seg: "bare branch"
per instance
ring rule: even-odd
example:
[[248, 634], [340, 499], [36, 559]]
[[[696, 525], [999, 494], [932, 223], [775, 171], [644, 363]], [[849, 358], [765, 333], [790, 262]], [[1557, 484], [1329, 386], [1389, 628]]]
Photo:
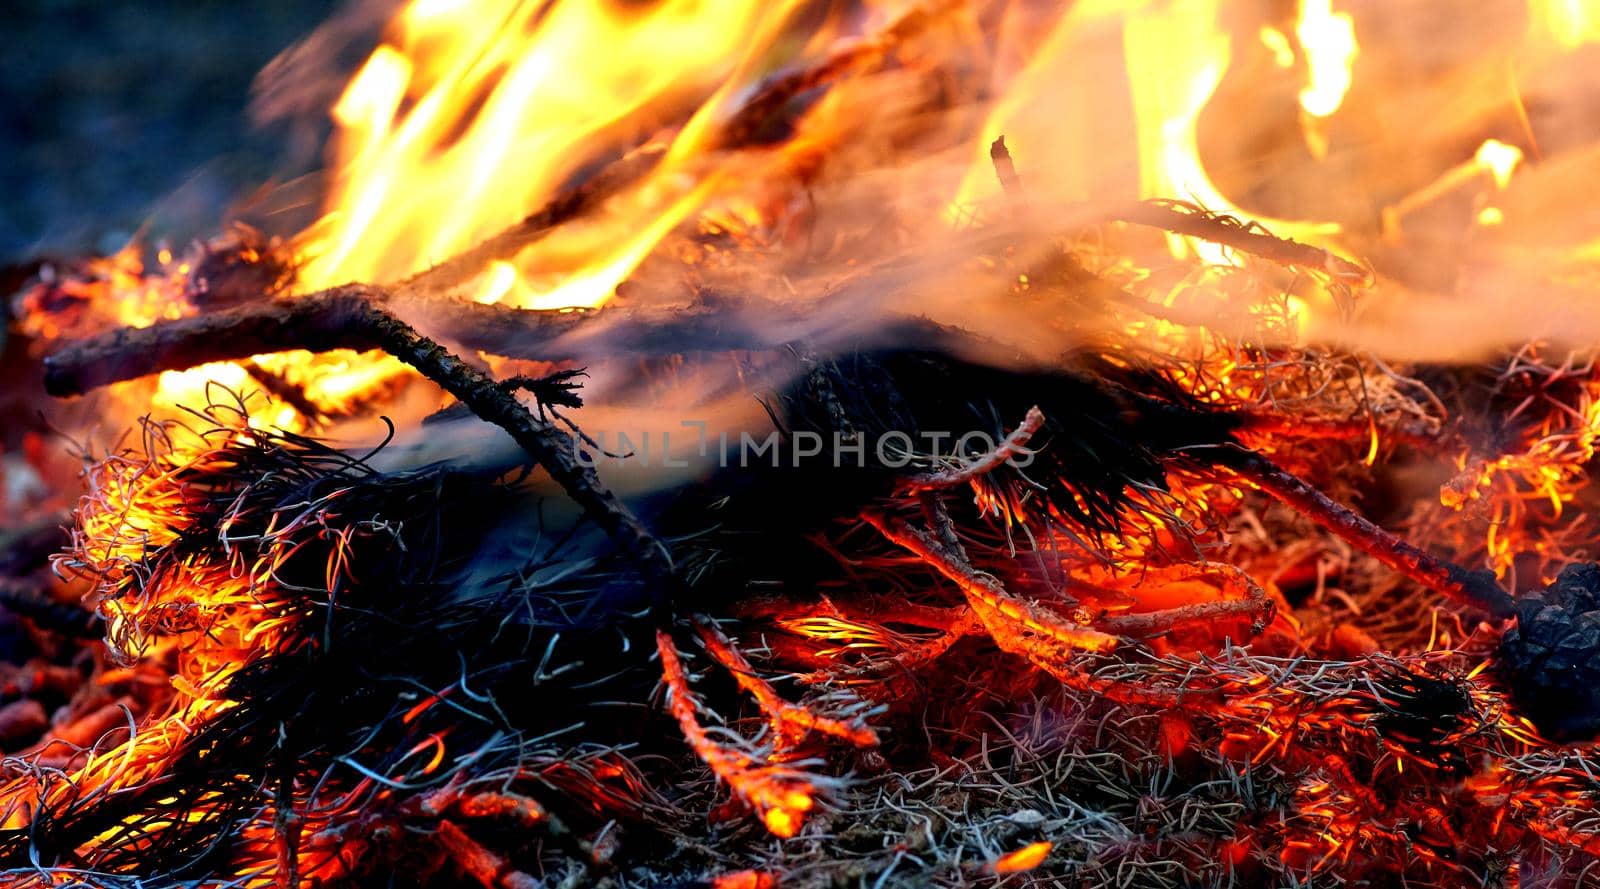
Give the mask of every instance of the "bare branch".
[[962, 466], [947, 470], [925, 473], [909, 479], [907, 485], [914, 489], [939, 489], [959, 486], [991, 472], [1024, 450], [1034, 434], [1042, 427], [1045, 419], [1039, 408], [1035, 406], [1029, 409], [1022, 423], [1003, 441], [987, 454]]

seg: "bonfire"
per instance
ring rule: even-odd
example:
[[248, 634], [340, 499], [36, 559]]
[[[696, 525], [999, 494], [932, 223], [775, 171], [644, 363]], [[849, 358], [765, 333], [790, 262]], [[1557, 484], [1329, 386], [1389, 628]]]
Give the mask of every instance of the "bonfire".
[[[52, 418], [23, 453], [8, 456], [0, 602], [23, 622], [0, 663], [0, 868], [11, 886], [710, 886], [1526, 886], [1600, 886], [1600, 580], [1590, 479], [1600, 441], [1600, 232], [1593, 209], [1600, 7], [1577, 0], [1484, 4], [1061, 0], [528, 2], [408, 0], [334, 103], [323, 213], [302, 229], [225, 219], [208, 240], [43, 264], [11, 300], [8, 393]], [[326, 75], [329, 36], [289, 49], [260, 79], [267, 107]]]

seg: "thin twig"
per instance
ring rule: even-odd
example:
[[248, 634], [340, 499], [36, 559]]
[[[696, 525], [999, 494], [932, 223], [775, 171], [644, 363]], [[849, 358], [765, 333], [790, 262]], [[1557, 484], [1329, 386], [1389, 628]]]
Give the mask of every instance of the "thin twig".
[[1001, 134], [990, 145], [990, 157], [998, 179], [1006, 196], [1014, 203], [1021, 204], [1026, 200], [1021, 181], [1005, 141], [1005, 137]]
[[700, 722], [699, 713], [702, 707], [692, 689], [680, 655], [668, 631], [659, 628], [656, 633], [657, 649], [661, 661], [663, 680], [668, 688], [668, 706], [689, 746], [723, 783], [754, 809], [772, 833], [781, 837], [790, 837], [797, 833], [815, 804], [815, 788], [803, 773], [776, 766], [760, 753], [734, 741], [734, 736], [716, 736]]
[[1510, 617], [1512, 611], [1512, 599], [1497, 583], [1492, 573], [1484, 570], [1473, 571], [1427, 553], [1376, 525], [1260, 455], [1243, 449], [1231, 448], [1209, 453], [1213, 462], [1286, 504], [1406, 577], [1463, 605], [1483, 611], [1496, 618]]
[[457, 398], [482, 419], [506, 430], [597, 524], [656, 581], [667, 584], [669, 596], [677, 584], [676, 572], [666, 546], [601, 482], [592, 464], [580, 457], [573, 439], [550, 423], [541, 420], [490, 377], [465, 362], [376, 303], [365, 303], [353, 326], [364, 336], [369, 337], [374, 345], [405, 362]]
[[959, 467], [921, 474], [908, 479], [907, 484], [911, 489], [940, 489], [960, 486], [989, 473], [1024, 451], [1031, 438], [1039, 431], [1045, 420], [1043, 413], [1036, 405], [1028, 410], [1023, 421], [1011, 434], [988, 453]]
[[738, 685], [753, 697], [781, 733], [790, 736], [803, 736], [806, 732], [815, 731], [839, 738], [860, 747], [876, 747], [879, 743], [878, 735], [869, 727], [859, 722], [848, 722], [823, 715], [784, 700], [768, 682], [757, 675], [749, 661], [721, 631], [709, 617], [697, 616], [692, 620], [697, 633], [711, 656], [733, 675]]
[[896, 519], [869, 514], [864, 519], [891, 541], [916, 555], [958, 586], [981, 621], [1002, 648], [1031, 656], [1077, 651], [1106, 652], [1118, 646], [1116, 637], [1074, 622], [1039, 605], [1019, 598], [1006, 591], [999, 580], [972, 567], [961, 554], [953, 553], [927, 533]]
[[1346, 283], [1367, 284], [1371, 279], [1371, 271], [1327, 250], [1273, 235], [1257, 224], [1244, 222], [1234, 217], [1209, 211], [1190, 203], [1173, 200], [1153, 200], [1113, 209], [1107, 214], [1109, 218], [1152, 227], [1213, 242], [1287, 266], [1320, 272]]

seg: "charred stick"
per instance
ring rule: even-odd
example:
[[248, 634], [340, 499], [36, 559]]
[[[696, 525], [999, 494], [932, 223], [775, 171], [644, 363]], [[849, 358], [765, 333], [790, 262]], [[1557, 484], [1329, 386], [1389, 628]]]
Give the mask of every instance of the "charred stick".
[[1257, 225], [1248, 225], [1233, 217], [1209, 212], [1200, 207], [1180, 201], [1167, 200], [1138, 203], [1113, 211], [1111, 218], [1206, 240], [1252, 254], [1282, 265], [1319, 271], [1348, 282], [1366, 282], [1371, 278], [1368, 270], [1325, 249], [1272, 235]]
[[990, 157], [998, 179], [1007, 198], [1015, 204], [1023, 204], [1025, 200], [1022, 184], [1005, 141], [1005, 137], [1001, 134], [990, 145]]
[[[608, 308], [582, 311], [542, 311], [420, 297], [408, 291], [364, 285], [347, 285], [301, 297], [274, 299], [195, 317], [159, 322], [149, 327], [123, 329], [68, 343], [45, 359], [45, 386], [52, 396], [74, 396], [102, 386], [164, 371], [185, 369], [209, 362], [244, 359], [254, 355], [295, 350], [322, 352], [345, 348], [361, 351], [379, 347], [363, 324], [368, 305], [399, 311], [461, 347], [511, 358], [547, 361], [602, 359], [629, 354], [656, 356], [705, 351], [776, 349], [787, 341], [781, 331], [798, 327], [814, 309], [752, 301], [742, 306]], [[970, 339], [929, 320], [891, 316], [873, 335], [885, 341], [899, 337], [928, 345]]]
[[918, 493], [918, 501], [928, 527], [935, 539], [947, 553], [958, 556], [963, 562], [967, 560], [964, 547], [961, 542], [953, 520], [938, 491], [933, 489], [924, 489]]
[[480, 418], [504, 429], [566, 492], [652, 579], [674, 586], [676, 573], [667, 549], [620, 500], [601, 483], [593, 466], [581, 459], [571, 437], [537, 416], [489, 376], [479, 371], [375, 303], [367, 303], [356, 327], [359, 335], [408, 364], [469, 407]]
[[[213, 361], [240, 360], [254, 355], [295, 350], [323, 352], [344, 348], [362, 351], [379, 347], [364, 324], [369, 306], [394, 303], [399, 292], [366, 285], [348, 285], [301, 297], [273, 299], [190, 318], [159, 322], [149, 327], [123, 329], [68, 343], [45, 359], [45, 386], [50, 395], [77, 395], [105, 385], [168, 370], [185, 369]], [[465, 346], [511, 357], [553, 360], [571, 356], [551, 348], [555, 341], [599, 315], [617, 319], [624, 328], [627, 320], [609, 312], [540, 312], [452, 301], [439, 301], [420, 307], [420, 314], [440, 322], [434, 326]], [[649, 320], [666, 321], [663, 314]]]
[[[481, 418], [506, 430], [522, 447], [622, 549], [658, 580], [669, 580], [675, 575], [666, 549], [600, 481], [592, 466], [581, 460], [571, 438], [551, 424], [541, 420], [498, 383], [402, 321], [386, 308], [386, 291], [359, 285], [351, 285], [300, 299], [273, 301], [213, 315], [128, 330], [76, 343], [46, 361], [46, 382], [50, 392], [60, 395], [157, 370], [297, 348], [324, 351], [336, 348], [381, 349], [395, 356], [449, 392]], [[542, 319], [559, 319], [561, 315], [538, 313]]]
[[1247, 451], [1230, 449], [1215, 461], [1219, 465], [1268, 494], [1276, 498], [1406, 577], [1461, 604], [1487, 613], [1495, 619], [1511, 616], [1513, 601], [1498, 585], [1493, 574], [1485, 570], [1470, 570], [1427, 553], [1378, 526], [1260, 455]]
[[69, 343], [44, 360], [46, 391], [59, 396], [79, 394], [97, 387], [166, 370], [183, 369], [214, 361], [241, 359], [257, 354], [303, 349], [319, 353], [339, 348], [370, 349], [377, 346], [361, 325], [369, 301], [383, 299], [381, 290], [360, 285], [350, 285], [295, 299], [274, 299], [195, 317], [159, 323], [146, 328], [126, 328]]

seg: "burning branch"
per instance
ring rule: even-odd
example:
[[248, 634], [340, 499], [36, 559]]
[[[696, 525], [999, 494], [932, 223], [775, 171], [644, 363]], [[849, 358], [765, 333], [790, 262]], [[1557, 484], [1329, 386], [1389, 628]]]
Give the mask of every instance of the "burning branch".
[[869, 514], [864, 519], [891, 541], [912, 552], [958, 586], [976, 614], [1001, 648], [1037, 660], [1059, 664], [1066, 654], [1077, 651], [1106, 652], [1118, 646], [1116, 637], [1067, 619], [1035, 603], [1025, 601], [1009, 593], [997, 579], [972, 567], [962, 553], [952, 551], [931, 535], [895, 519]]
[[532, 797], [510, 790], [466, 791], [453, 784], [424, 798], [418, 807], [424, 816], [446, 820], [449, 816], [462, 821], [495, 823], [512, 826], [525, 833], [539, 831], [563, 847], [578, 866], [582, 875], [590, 875], [593, 866], [601, 863], [602, 855], [595, 845], [577, 835], [565, 821]]
[[[787, 341], [780, 331], [799, 328], [809, 312], [805, 307], [751, 300], [742, 305], [611, 307], [594, 310], [528, 310], [449, 299], [423, 297], [402, 288], [348, 285], [305, 296], [268, 300], [188, 318], [159, 322], [149, 327], [121, 329], [66, 344], [45, 359], [45, 386], [52, 396], [75, 396], [99, 387], [168, 370], [182, 370], [210, 362], [245, 359], [255, 355], [296, 350], [323, 352], [339, 349], [366, 350], [379, 347], [365, 327], [365, 315], [372, 307], [403, 314], [466, 348], [511, 358], [545, 361], [588, 360], [630, 354], [661, 356], [696, 352], [778, 348]], [[878, 334], [886, 339], [902, 336], [934, 344], [963, 339], [960, 334], [923, 319], [890, 316]]]
[[1217, 460], [1218, 465], [1297, 510], [1318, 524], [1404, 576], [1461, 604], [1485, 612], [1495, 618], [1506, 618], [1512, 614], [1512, 598], [1497, 585], [1492, 573], [1483, 570], [1471, 571], [1427, 553], [1376, 525], [1260, 455], [1240, 449], [1230, 449]]
[[[350, 285], [310, 297], [274, 301], [137, 330], [122, 330], [73, 345], [47, 360], [46, 384], [54, 394], [65, 394], [110, 381], [170, 367], [182, 367], [255, 353], [300, 348], [319, 351], [337, 348], [381, 349], [410, 365], [449, 392], [481, 418], [505, 429], [621, 547], [658, 579], [674, 575], [666, 549], [599, 480], [593, 468], [580, 459], [571, 438], [550, 423], [538, 418], [508, 391], [390, 312], [386, 292], [360, 285]], [[540, 313], [516, 313], [566, 327], [580, 317]]]
[[506, 430], [597, 524], [655, 580], [673, 585], [676, 573], [666, 546], [613, 494], [603, 485], [592, 465], [580, 459], [571, 438], [549, 422], [540, 419], [489, 376], [472, 367], [377, 304], [364, 303], [364, 310], [352, 320], [358, 335], [369, 337], [375, 345], [405, 362], [457, 398], [481, 418]]
[[398, 289], [419, 294], [439, 294], [470, 284], [493, 261], [511, 259], [521, 250], [564, 223], [582, 216], [603, 201], [642, 179], [654, 168], [665, 152], [663, 146], [651, 144], [632, 151], [606, 166], [593, 176], [559, 194], [544, 206], [519, 222], [472, 248], [407, 279]]
[[729, 732], [718, 732], [701, 724], [699, 715], [704, 708], [690, 686], [687, 672], [670, 634], [665, 629], [656, 631], [657, 648], [669, 697], [669, 707], [689, 745], [714, 774], [757, 813], [772, 833], [781, 837], [795, 836], [815, 804], [816, 786], [811, 778], [800, 772], [772, 764], [763, 752], [752, 749], [748, 743]]
[[869, 39], [855, 41], [810, 66], [779, 75], [762, 86], [729, 118], [717, 143], [721, 148], [740, 147], [758, 142], [764, 128], [783, 115], [786, 106], [813, 89], [835, 82], [844, 77], [880, 66], [895, 49], [920, 35], [939, 22], [944, 14], [963, 7], [961, 0], [932, 0], [921, 6], [914, 7]]
[[[1176, 200], [1152, 200], [1109, 210], [1104, 214], [1107, 218], [1147, 226], [1220, 244], [1284, 265], [1324, 273], [1344, 282], [1370, 282], [1371, 271], [1322, 248], [1275, 236], [1258, 224], [1244, 221], [1226, 214], [1214, 213], [1194, 204]], [[997, 177], [1008, 200], [1017, 206], [1025, 202], [1025, 192], [1003, 134], [991, 143], [989, 155]]]
[[1338, 256], [1330, 251], [1273, 235], [1257, 224], [1245, 222], [1225, 214], [1213, 213], [1193, 204], [1175, 200], [1159, 200], [1130, 205], [1111, 211], [1110, 218], [1160, 229], [1213, 242], [1287, 266], [1323, 273], [1346, 283], [1363, 283], [1371, 281], [1371, 272], [1362, 266]]
[[1234, 566], [1223, 563], [1207, 563], [1196, 570], [1202, 572], [1220, 570], [1234, 577], [1245, 590], [1245, 597], [1240, 599], [1199, 602], [1149, 612], [1103, 615], [1093, 622], [1100, 628], [1119, 635], [1148, 638], [1180, 627], [1218, 620], [1250, 618], [1255, 633], [1259, 634], [1271, 620], [1276, 606], [1262, 588], [1248, 574]]
[[833, 736], [860, 747], [876, 747], [880, 740], [873, 730], [858, 720], [846, 721], [816, 713], [806, 707], [783, 700], [772, 686], [758, 675], [748, 660], [707, 616], [695, 616], [693, 625], [709, 654], [733, 675], [738, 685], [755, 699], [771, 721], [780, 738], [791, 744], [800, 740], [805, 734], [814, 731]]
[[386, 300], [379, 290], [359, 285], [352, 285], [297, 299], [273, 299], [144, 328], [123, 328], [66, 345], [45, 359], [45, 386], [51, 394], [61, 396], [79, 394], [110, 383], [167, 370], [187, 368], [214, 361], [245, 358], [257, 354], [300, 349], [324, 351], [340, 348], [372, 349], [378, 345], [360, 327], [368, 305]]

